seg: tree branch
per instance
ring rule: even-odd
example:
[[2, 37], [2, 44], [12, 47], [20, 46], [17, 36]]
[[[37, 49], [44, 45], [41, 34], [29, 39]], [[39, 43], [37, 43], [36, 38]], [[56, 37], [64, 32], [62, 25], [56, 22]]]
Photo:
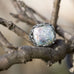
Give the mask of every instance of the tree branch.
[[[17, 64], [22, 63], [20, 64], [25, 63], [32, 60], [33, 59], [37, 59], [35, 58], [40, 59], [41, 59], [47, 62], [48, 62], [49, 65], [51, 65], [56, 62], [63, 59], [66, 55], [66, 54], [74, 52], [74, 49], [72, 50], [68, 48], [68, 47], [63, 40], [57, 40], [55, 44], [50, 47], [36, 47], [26, 46], [18, 47], [17, 50], [15, 50], [12, 52], [8, 54], [6, 54], [2, 56], [0, 56], [0, 71], [6, 70], [7, 69], [11, 66], [15, 64]], [[10, 47], [9, 47], [10, 49], [12, 48]]]
[[2, 56], [0, 56], [0, 71], [7, 69], [12, 65], [14, 64], [21, 63], [25, 63], [29, 61], [31, 61], [31, 59], [38, 58], [36, 59], [41, 59], [45, 61], [50, 61], [51, 63], [48, 64], [50, 65], [52, 63], [52, 64], [58, 61], [63, 59], [65, 56], [67, 51], [66, 46], [64, 42], [65, 41], [59, 40], [58, 41], [57, 39], [56, 44], [49, 48], [50, 47], [38, 47], [24, 46], [17, 48], [17, 50], [15, 50], [15, 51], [8, 54], [6, 54]]
[[[2, 48], [6, 51], [5, 52], [9, 53], [14, 51], [15, 50], [11, 50], [14, 48], [17, 49], [17, 47], [13, 46], [4, 36], [0, 31], [0, 47], [4, 47]], [[11, 48], [11, 49], [10, 49], [10, 48]]]
[[54, 0], [52, 13], [51, 16], [52, 16], [51, 19], [50, 24], [51, 22], [52, 26], [53, 24], [56, 30], [57, 19], [58, 21], [58, 15], [60, 7], [60, 4], [61, 0]]
[[2, 18], [0, 18], [0, 24], [6, 27], [10, 30], [14, 32], [19, 36], [25, 39], [29, 42], [30, 45], [32, 45], [32, 44], [29, 40], [28, 34], [23, 30], [15, 25], [15, 24]]
[[62, 37], [67, 40], [70, 40], [72, 36], [71, 34], [65, 31], [59, 26], [57, 24], [56, 28], [56, 32]]
[[32, 26], [36, 24], [35, 20], [34, 22], [32, 18], [29, 18], [26, 14], [25, 17], [23, 15], [19, 14], [10, 13], [10, 15], [11, 15], [15, 18], [21, 21], [22, 22], [24, 22], [28, 24], [28, 25], [32, 25]]
[[19, 19], [21, 21], [26, 23], [30, 25], [34, 25], [39, 22], [33, 14], [34, 13], [24, 2], [19, 0], [20, 1], [14, 0], [12, 0], [12, 2], [18, 14], [15, 14], [11, 13], [11, 15], [15, 18]]
[[6, 39], [0, 31], [0, 42], [3, 46], [8, 47], [8, 46], [12, 46], [12, 44], [7, 41], [9, 40], [6, 40]]

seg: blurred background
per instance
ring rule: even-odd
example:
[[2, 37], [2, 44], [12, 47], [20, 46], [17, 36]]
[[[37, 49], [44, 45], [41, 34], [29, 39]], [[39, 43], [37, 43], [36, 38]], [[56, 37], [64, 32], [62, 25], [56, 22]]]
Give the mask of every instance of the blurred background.
[[[48, 67], [46, 63], [45, 62], [41, 60], [36, 59], [31, 62], [26, 63], [28, 64], [18, 64], [14, 65], [6, 71], [4, 71], [0, 72], [0, 74], [70, 74], [67, 67], [65, 59], [62, 62], [62, 64], [56, 63], [51, 67]], [[74, 0], [61, 0], [60, 10], [59, 15], [58, 24], [65, 30], [69, 32], [74, 35]], [[1, 17], [8, 20], [13, 22], [18, 26], [20, 27], [27, 32], [31, 31], [30, 30], [30, 25], [26, 25], [26, 24], [21, 22], [17, 23], [16, 22], [16, 18], [15, 20], [12, 16], [11, 17], [9, 13], [12, 12], [12, 13], [16, 13], [16, 11], [14, 7], [11, 2], [11, 0], [0, 0], [0, 17]], [[50, 20], [51, 18], [52, 9], [53, 3], [54, 0], [23, 0], [26, 4], [34, 9], [45, 17]], [[14, 45], [18, 46], [27, 45], [29, 44], [26, 41], [19, 37], [17, 35], [10, 31], [6, 28], [0, 25], [0, 30], [8, 40], [10, 42]], [[2, 48], [0, 48], [0, 55], [4, 54], [4, 52]]]

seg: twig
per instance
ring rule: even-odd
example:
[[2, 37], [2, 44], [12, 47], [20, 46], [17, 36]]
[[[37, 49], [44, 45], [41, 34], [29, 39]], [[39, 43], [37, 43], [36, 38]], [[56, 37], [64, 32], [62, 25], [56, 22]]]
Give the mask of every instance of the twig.
[[9, 53], [13, 51], [14, 50], [12, 50], [7, 47], [16, 47], [12, 45], [4, 36], [0, 31], [0, 42], [1, 46], [0, 47], [3, 47], [5, 51], [5, 52]]
[[35, 17], [34, 13], [35, 14], [41, 18], [44, 22], [48, 22], [48, 20], [39, 13], [34, 10], [27, 5], [22, 1], [18, 0], [20, 1], [14, 0], [12, 0], [12, 2], [18, 14], [9, 13], [15, 18], [18, 19], [23, 22], [24, 22], [30, 25], [34, 25], [38, 23], [39, 23], [43, 22], [39, 20]]
[[30, 45], [32, 45], [32, 44], [29, 40], [28, 34], [23, 30], [15, 25], [15, 24], [2, 18], [0, 18], [0, 24], [6, 27], [10, 30], [14, 32], [19, 36], [25, 39], [29, 42]]
[[65, 31], [59, 26], [57, 24], [56, 28], [56, 32], [62, 37], [67, 40], [70, 40], [72, 36], [71, 34]]
[[25, 14], [24, 13], [19, 4], [17, 0], [11, 0], [13, 5], [14, 5], [15, 9], [16, 9], [17, 13], [21, 14]]
[[25, 14], [25, 18], [23, 15], [19, 14], [10, 13], [10, 15], [11, 15], [15, 18], [19, 20], [28, 24], [28, 25], [32, 25], [32, 26], [36, 24], [36, 22], [32, 20], [34, 19], [30, 18], [26, 15]]
[[24, 2], [19, 0], [18, 2], [19, 2], [20, 7], [24, 9], [24, 13], [25, 13], [30, 17], [28, 18], [32, 18], [36, 23], [39, 23], [35, 16], [34, 15], [34, 11], [25, 4]]
[[54, 26], [56, 30], [57, 19], [58, 21], [58, 15], [60, 7], [60, 4], [61, 0], [54, 0], [52, 13], [51, 16], [51, 24], [54, 25]]
[[[20, 20], [20, 21], [24, 20], [22, 21], [25, 22], [30, 25], [34, 25], [39, 22], [33, 14], [33, 11], [28, 8], [24, 2], [23, 4], [23, 1], [18, 0], [20, 1], [14, 0], [12, 0], [12, 2], [17, 11], [18, 14], [16, 15], [12, 13], [11, 14], [12, 16]], [[22, 10], [22, 8], [23, 8], [23, 9]], [[28, 14], [27, 15], [27, 13], [28, 13]], [[29, 15], [30, 15], [30, 16], [29, 17]], [[23, 19], [22, 20], [22, 18], [23, 18]]]
[[12, 46], [11, 43], [7, 42], [9, 41], [7, 40], [6, 39], [0, 31], [0, 42], [3, 46], [8, 47], [8, 46]]

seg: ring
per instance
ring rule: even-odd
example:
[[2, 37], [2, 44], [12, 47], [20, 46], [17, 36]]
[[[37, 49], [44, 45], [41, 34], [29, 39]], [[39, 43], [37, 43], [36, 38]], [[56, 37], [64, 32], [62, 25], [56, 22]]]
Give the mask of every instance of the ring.
[[43, 24], [38, 24], [34, 26], [33, 27], [31, 31], [30, 32], [29, 37], [32, 42], [35, 46], [49, 46], [53, 44], [55, 42], [56, 38], [56, 33], [54, 28], [53, 25], [46, 23], [41, 23]]

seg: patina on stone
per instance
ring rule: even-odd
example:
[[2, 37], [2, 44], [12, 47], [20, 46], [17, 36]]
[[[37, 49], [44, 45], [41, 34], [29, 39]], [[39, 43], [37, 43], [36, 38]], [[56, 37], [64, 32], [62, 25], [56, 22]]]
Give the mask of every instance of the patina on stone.
[[39, 46], [49, 46], [53, 44], [56, 38], [56, 34], [54, 28], [51, 24], [45, 23], [41, 23], [43, 24], [38, 24], [34, 26], [33, 27], [30, 33], [30, 39], [33, 43], [34, 45]]

